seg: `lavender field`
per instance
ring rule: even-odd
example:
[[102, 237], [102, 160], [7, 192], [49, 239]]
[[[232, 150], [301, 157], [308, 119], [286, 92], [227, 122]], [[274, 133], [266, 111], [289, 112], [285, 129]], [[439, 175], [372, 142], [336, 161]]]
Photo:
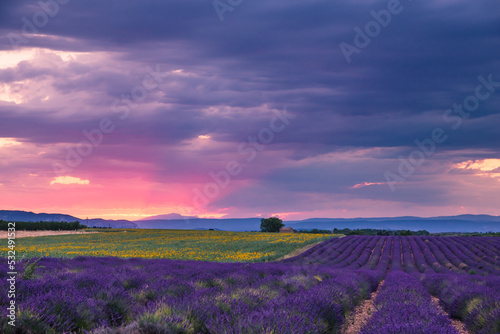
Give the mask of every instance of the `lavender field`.
[[[350, 333], [348, 318], [375, 292], [374, 309], [357, 333], [460, 333], [456, 323], [465, 325], [461, 332], [488, 334], [500, 333], [500, 239], [485, 237], [409, 237], [349, 236], [328, 240], [295, 257], [278, 262], [258, 263], [226, 263], [148, 259], [134, 259], [79, 257], [71, 259], [43, 258], [36, 262], [32, 259], [21, 263], [23, 275], [17, 283], [17, 325], [13, 332], [7, 324], [7, 294], [2, 292], [0, 298], [2, 313], [1, 332], [7, 333], [249, 333], [285, 334], [296, 333]], [[7, 291], [6, 270], [2, 270], [1, 289]]]

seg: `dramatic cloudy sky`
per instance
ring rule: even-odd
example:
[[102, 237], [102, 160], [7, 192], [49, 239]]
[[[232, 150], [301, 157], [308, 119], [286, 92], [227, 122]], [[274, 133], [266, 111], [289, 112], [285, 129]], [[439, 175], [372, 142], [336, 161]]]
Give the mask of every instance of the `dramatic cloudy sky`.
[[133, 218], [175, 212], [206, 217], [253, 217], [279, 214], [283, 218], [385, 216], [410, 215], [429, 216], [468, 213], [500, 214], [500, 2], [496, 0], [349, 1], [245, 0], [196, 1], [190, 0], [42, 0], [1, 0], [0, 11], [0, 209], [69, 213], [80, 217]]

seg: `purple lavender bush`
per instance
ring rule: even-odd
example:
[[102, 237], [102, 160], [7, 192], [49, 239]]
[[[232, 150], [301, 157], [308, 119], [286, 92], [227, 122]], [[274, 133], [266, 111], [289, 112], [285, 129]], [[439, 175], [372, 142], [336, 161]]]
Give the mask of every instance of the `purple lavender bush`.
[[408, 334], [416, 333], [423, 334], [458, 334], [458, 331], [451, 325], [451, 321], [446, 316], [439, 314], [437, 307], [431, 303], [431, 296], [426, 291], [420, 282], [414, 277], [401, 271], [397, 270], [389, 273], [382, 288], [375, 301], [376, 311], [364, 327], [361, 329], [360, 334], [399, 334], [403, 333]]
[[[356, 304], [368, 297], [377, 284], [377, 279], [368, 272], [345, 271], [322, 267], [274, 263], [254, 264], [226, 264], [209, 262], [80, 257], [72, 259], [43, 258], [38, 263], [39, 267], [31, 278], [18, 280], [18, 315], [16, 331], [22, 333], [102, 332], [179, 333], [302, 333], [322, 333], [338, 331], [342, 325], [345, 314], [352, 311]], [[13, 332], [3, 319], [2, 332]], [[2, 297], [2, 310], [6, 310], [6, 300]]]
[[468, 329], [474, 333], [489, 334], [496, 334], [500, 333], [500, 276], [490, 276], [486, 277], [462, 275], [441, 275], [435, 274], [424, 277], [423, 283], [429, 292], [438, 297], [445, 311], [449, 313], [451, 317], [461, 320], [467, 325]]

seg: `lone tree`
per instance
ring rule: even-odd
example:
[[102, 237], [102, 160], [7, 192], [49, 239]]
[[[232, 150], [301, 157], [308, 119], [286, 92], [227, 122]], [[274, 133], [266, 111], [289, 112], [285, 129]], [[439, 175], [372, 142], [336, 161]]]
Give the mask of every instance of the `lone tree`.
[[285, 226], [282, 222], [282, 220], [276, 217], [272, 217], [265, 219], [261, 219], [261, 223], [260, 228], [261, 228], [261, 232], [279, 232], [280, 228]]

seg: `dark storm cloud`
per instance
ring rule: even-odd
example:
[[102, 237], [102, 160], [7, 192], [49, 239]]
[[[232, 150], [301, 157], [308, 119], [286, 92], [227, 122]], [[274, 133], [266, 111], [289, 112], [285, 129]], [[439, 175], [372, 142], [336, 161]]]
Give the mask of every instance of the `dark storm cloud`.
[[[495, 53], [487, 51], [500, 47], [497, 33], [500, 29], [499, 5], [494, 2], [401, 2], [405, 10], [398, 16], [394, 16], [391, 23], [347, 66], [338, 46], [341, 41], [352, 42], [354, 35], [353, 26], [361, 26], [373, 18], [368, 13], [386, 8], [386, 1], [369, 2], [359, 1], [347, 5], [318, 0], [307, 4], [294, 1], [269, 4], [263, 1], [244, 3], [228, 14], [224, 23], [218, 20], [211, 2], [203, 3], [192, 1], [121, 1], [119, 5], [111, 1], [73, 1], [60, 8], [60, 13], [43, 28], [43, 33], [77, 39], [91, 50], [122, 50], [132, 60], [158, 63], [176, 61], [178, 65], [196, 68], [207, 67], [220, 77], [234, 79], [235, 83], [230, 89], [250, 88], [250, 77], [256, 78], [257, 84], [252, 89], [264, 91], [268, 103], [295, 104], [299, 113], [318, 112], [351, 115], [418, 113], [425, 111], [445, 109], [474, 89], [477, 75], [495, 73], [500, 79], [500, 73]], [[6, 31], [19, 29], [22, 23], [19, 17], [28, 16], [38, 8], [31, 1], [9, 2], [12, 13], [0, 26]], [[496, 108], [486, 107], [476, 114], [485, 115], [496, 112]], [[306, 92], [310, 88], [324, 89], [318, 93]], [[239, 96], [237, 100], [244, 104], [249, 97]], [[177, 51], [164, 45], [178, 45]], [[205, 103], [199, 99], [188, 103]], [[297, 90], [303, 90], [305, 94], [297, 94]], [[69, 43], [62, 42], [62, 49]]]

